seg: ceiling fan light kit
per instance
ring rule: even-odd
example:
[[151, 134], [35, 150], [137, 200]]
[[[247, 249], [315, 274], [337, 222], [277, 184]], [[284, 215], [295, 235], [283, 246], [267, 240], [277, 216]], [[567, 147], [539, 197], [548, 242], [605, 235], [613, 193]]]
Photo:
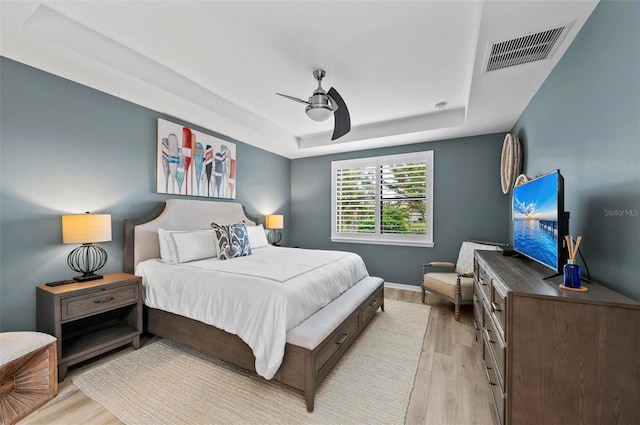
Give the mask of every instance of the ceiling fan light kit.
[[322, 88], [321, 83], [326, 73], [323, 69], [318, 69], [313, 72], [314, 77], [318, 82], [318, 86], [308, 101], [303, 100], [292, 96], [276, 93], [281, 96], [297, 102], [306, 104], [305, 113], [313, 120], [319, 122], [327, 120], [333, 113], [334, 119], [334, 131], [331, 140], [335, 140], [347, 134], [351, 130], [349, 112], [342, 98], [333, 87], [327, 92]]
[[319, 122], [325, 121], [331, 117], [333, 111], [330, 107], [320, 106], [314, 106], [308, 105], [305, 110], [306, 114], [313, 120]]

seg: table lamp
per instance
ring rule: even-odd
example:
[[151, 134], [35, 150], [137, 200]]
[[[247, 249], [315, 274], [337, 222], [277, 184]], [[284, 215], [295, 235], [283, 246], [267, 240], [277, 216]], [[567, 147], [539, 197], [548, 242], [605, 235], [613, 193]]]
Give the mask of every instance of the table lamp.
[[70, 268], [76, 272], [83, 274], [72, 279], [81, 282], [102, 279], [103, 275], [98, 275], [94, 273], [105, 265], [107, 260], [107, 252], [101, 247], [94, 245], [95, 242], [103, 242], [112, 240], [111, 228], [111, 218], [110, 214], [90, 214], [88, 211], [86, 214], [70, 215], [62, 215], [62, 227], [63, 243], [67, 244], [74, 243], [83, 244], [75, 249], [68, 255], [67, 262]]
[[271, 230], [267, 237], [269, 243], [277, 247], [282, 238], [281, 234], [278, 230], [283, 228], [283, 215], [267, 215], [265, 219], [265, 229]]

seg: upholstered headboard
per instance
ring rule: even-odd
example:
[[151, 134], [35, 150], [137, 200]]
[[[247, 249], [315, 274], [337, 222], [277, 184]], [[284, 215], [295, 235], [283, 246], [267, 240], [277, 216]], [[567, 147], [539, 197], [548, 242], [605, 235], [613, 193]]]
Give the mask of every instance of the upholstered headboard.
[[160, 257], [160, 252], [157, 229], [161, 228], [167, 230], [193, 230], [210, 229], [212, 222], [223, 224], [230, 224], [242, 222], [250, 226], [256, 225], [257, 220], [247, 215], [242, 205], [234, 202], [227, 202], [181, 199], [170, 199], [165, 202], [159, 203], [153, 211], [143, 217], [125, 220], [124, 226], [125, 230], [124, 272], [133, 273], [138, 263], [148, 259]]

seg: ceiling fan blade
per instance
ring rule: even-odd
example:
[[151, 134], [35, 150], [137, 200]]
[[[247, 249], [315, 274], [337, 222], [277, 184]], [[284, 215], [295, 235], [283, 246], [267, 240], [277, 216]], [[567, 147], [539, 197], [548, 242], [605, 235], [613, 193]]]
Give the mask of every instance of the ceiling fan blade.
[[298, 98], [283, 94], [279, 93], [276, 93], [276, 94], [286, 98], [300, 103], [309, 104], [309, 102]]
[[334, 105], [334, 131], [331, 140], [335, 140], [343, 136], [349, 132], [351, 128], [350, 115], [346, 105], [339, 93], [332, 87], [327, 93]]

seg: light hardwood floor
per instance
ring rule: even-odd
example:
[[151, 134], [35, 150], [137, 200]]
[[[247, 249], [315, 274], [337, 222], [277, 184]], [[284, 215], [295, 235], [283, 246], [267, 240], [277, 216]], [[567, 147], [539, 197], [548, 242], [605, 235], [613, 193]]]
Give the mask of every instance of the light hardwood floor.
[[[406, 425], [489, 424], [493, 423], [490, 391], [481, 358], [481, 349], [474, 337], [471, 306], [464, 306], [461, 311], [460, 322], [455, 322], [453, 305], [427, 294], [427, 304], [432, 306], [419, 364], [405, 422]], [[99, 404], [82, 393], [72, 382], [73, 377], [100, 364], [131, 352], [134, 348], [128, 347], [69, 369], [66, 379], [60, 384], [58, 396], [25, 419], [19, 424], [86, 425], [121, 424], [119, 420]], [[421, 293], [393, 288], [385, 288], [385, 298], [421, 304]], [[157, 341], [155, 337], [143, 336], [142, 345]]]

